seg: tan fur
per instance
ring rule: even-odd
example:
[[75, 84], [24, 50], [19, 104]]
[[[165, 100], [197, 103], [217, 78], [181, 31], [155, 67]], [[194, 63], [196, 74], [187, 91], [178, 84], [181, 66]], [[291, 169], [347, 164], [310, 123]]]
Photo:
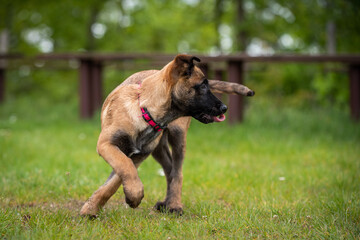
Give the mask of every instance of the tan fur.
[[[126, 141], [136, 141], [149, 126], [142, 118], [141, 107], [146, 107], [154, 119], [162, 119], [168, 113], [172, 106], [172, 94], [179, 98], [186, 99], [194, 95], [192, 86], [203, 81], [204, 76], [200, 69], [195, 66], [190, 78], [185, 78], [182, 74], [189, 66], [186, 61], [192, 56], [179, 55], [161, 70], [149, 70], [136, 73], [131, 76], [109, 94], [102, 107], [101, 120], [101, 131], [97, 145], [97, 151], [114, 170], [104, 185], [97, 189], [81, 209], [80, 214], [94, 216], [122, 184], [127, 202], [132, 207], [138, 207], [144, 195], [143, 185], [137, 173], [137, 168], [146, 157], [151, 153], [164, 169], [167, 182], [167, 191], [165, 200], [156, 204], [156, 209], [182, 213], [181, 193], [182, 185], [182, 165], [185, 153], [186, 139], [187, 130], [190, 124], [191, 117], [181, 117], [169, 123], [167, 128], [146, 143], [146, 152], [142, 149], [133, 149], [134, 153], [127, 155], [117, 146], [113, 142], [117, 134], [124, 134]], [[251, 90], [241, 85], [224, 83], [211, 79], [209, 86], [220, 92], [248, 95]], [[173, 148], [170, 152], [169, 144]]]

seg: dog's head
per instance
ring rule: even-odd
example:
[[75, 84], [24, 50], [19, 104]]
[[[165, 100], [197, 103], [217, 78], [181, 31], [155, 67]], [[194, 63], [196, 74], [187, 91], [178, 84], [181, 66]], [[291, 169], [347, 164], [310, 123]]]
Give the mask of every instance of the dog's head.
[[175, 59], [168, 65], [168, 80], [172, 86], [172, 93], [171, 94], [173, 107], [177, 108], [185, 116], [191, 116], [203, 123], [220, 122], [225, 120], [224, 114], [228, 107], [211, 93], [208, 81], [202, 71], [194, 63], [194, 61], [200, 62], [200, 59], [194, 56], [188, 55], [177, 55]]

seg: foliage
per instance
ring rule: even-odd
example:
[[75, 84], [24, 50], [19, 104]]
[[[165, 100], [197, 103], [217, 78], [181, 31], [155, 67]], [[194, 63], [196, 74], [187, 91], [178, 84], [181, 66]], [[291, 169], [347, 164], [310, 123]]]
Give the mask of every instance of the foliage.
[[[7, 29], [10, 34], [9, 51], [30, 55], [42, 52], [75, 52], [79, 51], [124, 52], [154, 52], [173, 53], [180, 52], [214, 54], [228, 54], [240, 51], [253, 55], [260, 54], [289, 53], [326, 53], [327, 38], [326, 29], [327, 23], [332, 22], [336, 25], [336, 46], [339, 53], [352, 53], [360, 51], [357, 46], [360, 41], [360, 21], [358, 15], [360, 8], [359, 2], [354, 0], [294, 1], [274, 0], [270, 1], [258, 0], [186, 0], [176, 1], [138, 0], [134, 1], [126, 0], [85, 1], [3, 0], [0, 14], [4, 21], [0, 21], [0, 31]], [[287, 97], [295, 93], [295, 102], [316, 102], [321, 104], [332, 102], [341, 107], [346, 105], [348, 94], [344, 93], [345, 85], [334, 78], [344, 79], [344, 75], [332, 72], [324, 71], [320, 67], [294, 65], [277, 68], [268, 66], [264, 75], [269, 91], [273, 89]], [[16, 83], [20, 89], [46, 89], [58, 96], [63, 94], [61, 89], [65, 90], [64, 86], [49, 88], [45, 85], [50, 85], [47, 73], [34, 76], [17, 76], [17, 74], [9, 74], [8, 78]], [[68, 73], [62, 73], [58, 76], [51, 75], [52, 82], [58, 78], [63, 79], [68, 77]], [[246, 45], [239, 48], [239, 34], [245, 39]], [[244, 15], [241, 22], [237, 21], [239, 13]], [[243, 13], [238, 12], [240, 5]], [[264, 92], [262, 94], [272, 94], [272, 92]], [[23, 66], [18, 66], [20, 72]]]
[[283, 63], [279, 64], [266, 65], [262, 64], [252, 64], [247, 75], [246, 83], [258, 92], [269, 97], [273, 97], [274, 101], [281, 100], [283, 105], [290, 106], [301, 107], [305, 108], [315, 106], [331, 107], [348, 110], [349, 92], [349, 82], [346, 70], [340, 64], [320, 64], [316, 65], [298, 64], [286, 64]]
[[349, 98], [349, 82], [344, 74], [339, 73], [335, 72], [327, 72], [329, 73], [321, 74], [317, 73], [312, 84], [313, 87], [317, 93], [318, 102], [319, 101], [323, 104], [321, 105], [334, 106], [340, 108], [342, 108], [348, 104]]
[[[357, 0], [292, 1], [276, 0], [271, 1], [257, 0], [244, 0], [240, 1], [228, 0], [190, 0], [172, 1], [140, 0], [72, 1], [68, 0], [58, 1], [30, 0], [25, 1], [13, 0], [4, 0], [0, 13], [4, 20], [0, 25], [0, 29], [9, 29], [12, 37], [10, 51], [32, 53], [38, 51], [75, 51], [82, 50], [142, 52], [147, 51], [175, 52], [180, 51], [209, 53], [217, 48], [228, 53], [241, 50], [246, 50], [248, 46], [236, 50], [235, 34], [238, 28], [246, 33], [248, 44], [257, 39], [277, 52], [289, 51], [310, 52], [314, 50], [318, 52], [324, 52], [326, 48], [326, 23], [334, 20], [336, 27], [337, 48], [341, 52], [351, 52], [358, 51], [357, 45], [360, 40], [360, 21], [358, 17], [360, 6]], [[241, 4], [245, 15], [243, 22], [237, 22], [238, 4]], [[89, 41], [94, 41], [96, 45], [89, 47]], [[283, 38], [286, 34], [289, 38], [287, 43]], [[53, 45], [50, 49], [46, 48], [46, 44]], [[222, 44], [217, 43], [219, 39]]]

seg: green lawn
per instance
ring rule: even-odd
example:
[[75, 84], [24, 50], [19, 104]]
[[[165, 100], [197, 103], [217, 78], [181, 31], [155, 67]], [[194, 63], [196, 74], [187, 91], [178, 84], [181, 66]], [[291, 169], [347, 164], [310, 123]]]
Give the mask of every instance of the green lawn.
[[286, 107], [286, 103], [274, 106], [272, 99], [257, 97], [250, 99], [244, 123], [230, 127], [225, 123], [202, 125], [194, 120], [188, 134], [188, 144], [184, 168], [183, 201], [185, 207], [183, 216], [159, 213], [152, 209], [153, 205], [165, 196], [165, 178], [158, 173], [160, 167], [151, 157], [140, 166], [139, 173], [145, 188], [145, 196], [139, 208], [134, 210], [126, 206], [122, 189], [113, 197], [95, 220], [79, 217], [79, 211], [83, 203], [106, 179], [111, 169], [96, 153], [95, 148], [100, 125], [98, 117], [88, 121], [79, 121], [76, 103], [56, 103], [50, 108], [47, 100], [32, 98], [10, 99], [0, 107], [0, 239], [7, 239], [219, 239], [236, 238], [243, 239], [360, 239], [360, 125], [350, 121], [348, 112], [325, 109], [297, 109]]

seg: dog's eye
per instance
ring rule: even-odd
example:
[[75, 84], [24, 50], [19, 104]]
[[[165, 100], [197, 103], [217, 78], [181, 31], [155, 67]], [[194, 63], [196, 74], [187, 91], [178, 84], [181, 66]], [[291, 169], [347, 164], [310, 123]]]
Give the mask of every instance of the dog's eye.
[[200, 90], [206, 90], [207, 89], [207, 85], [203, 84], [200, 85]]
[[202, 83], [199, 87], [199, 90], [200, 94], [206, 94], [208, 90], [208, 85], [206, 83]]
[[202, 84], [202, 88], [203, 88], [207, 89], [209, 84], [208, 85], [208, 80], [206, 79], [202, 82], [201, 86]]
[[208, 80], [206, 78], [202, 83], [195, 86], [194, 85], [194, 89], [199, 93], [202, 94], [206, 94], [209, 88], [208, 84]]

